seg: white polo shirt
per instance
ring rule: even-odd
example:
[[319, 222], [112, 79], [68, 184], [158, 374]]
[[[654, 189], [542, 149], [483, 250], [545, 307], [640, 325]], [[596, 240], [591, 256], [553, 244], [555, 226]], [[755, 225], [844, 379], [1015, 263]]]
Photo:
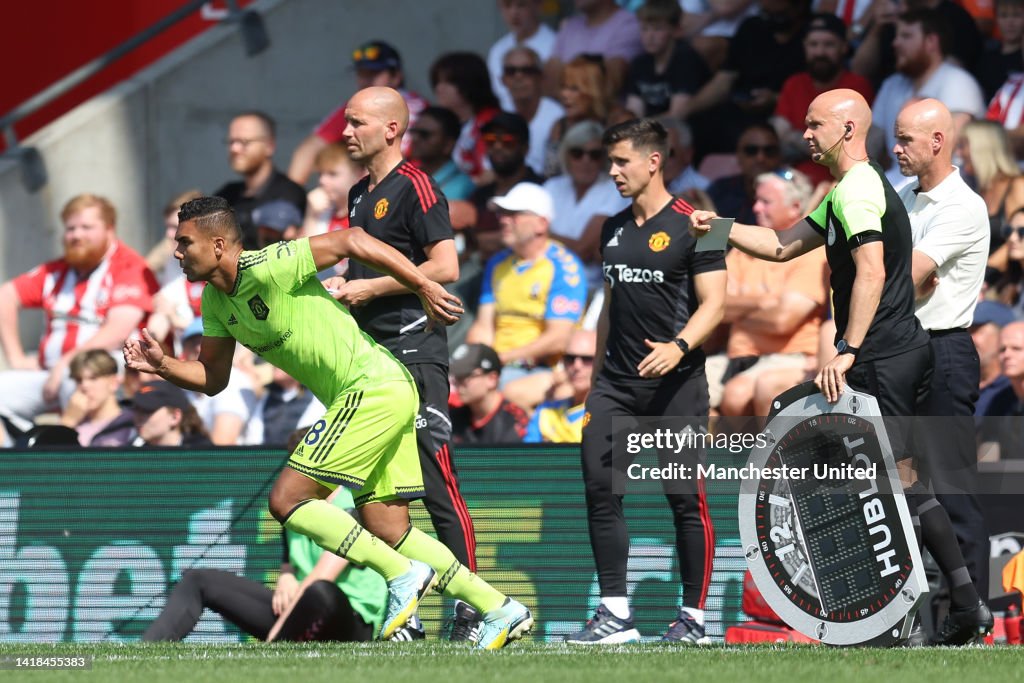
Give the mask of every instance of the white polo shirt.
[[937, 265], [938, 285], [929, 296], [917, 302], [916, 314], [925, 330], [941, 330], [969, 327], [983, 282], [989, 252], [990, 230], [987, 207], [983, 199], [964, 182], [957, 167], [930, 192], [919, 192], [920, 183], [916, 180], [902, 189], [899, 194], [910, 216], [914, 249], [930, 257]]

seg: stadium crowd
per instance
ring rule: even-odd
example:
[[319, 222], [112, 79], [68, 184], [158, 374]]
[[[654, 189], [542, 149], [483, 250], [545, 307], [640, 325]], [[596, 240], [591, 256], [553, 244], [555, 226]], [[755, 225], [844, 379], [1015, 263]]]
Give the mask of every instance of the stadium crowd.
[[[556, 31], [544, 23], [539, 0], [497, 0], [509, 30], [484, 56], [462, 51], [441, 55], [429, 69], [433, 102], [404, 88], [405, 72], [399, 49], [380, 40], [360, 45], [351, 55], [358, 88], [383, 84], [401, 91], [412, 116], [402, 149], [445, 193], [458, 248], [461, 276], [453, 286], [469, 309], [449, 335], [450, 352], [476, 363], [455, 362], [451, 379], [455, 442], [579, 441], [585, 392], [580, 392], [596, 349], [579, 337], [570, 351], [574, 330], [594, 330], [603, 297], [599, 243], [601, 225], [628, 205], [609, 178], [601, 136], [605, 126], [636, 116], [658, 117], [669, 132], [671, 151], [664, 167], [667, 187], [694, 206], [783, 231], [815, 206], [834, 183], [826, 169], [812, 161], [801, 137], [807, 104], [820, 92], [845, 86], [863, 94], [875, 112], [869, 151], [897, 189], [907, 183], [892, 154], [895, 113], [913, 98], [936, 97], [952, 111], [959, 131], [955, 159], [965, 180], [985, 199], [991, 223], [991, 252], [979, 309], [971, 328], [985, 367], [978, 416], [1019, 415], [1024, 408], [1020, 371], [1014, 368], [1014, 326], [1000, 342], [999, 329], [1024, 316], [1020, 273], [1024, 257], [1024, 179], [1018, 161], [1023, 135], [1018, 75], [1023, 68], [1024, 1], [1002, 0], [988, 10], [950, 0], [872, 3], [789, 0], [732, 3], [726, 16], [697, 2], [580, 0]], [[131, 403], [141, 379], [87, 351], [117, 348], [125, 337], [144, 325], [180, 355], [196, 354], [202, 284], [187, 282], [173, 254], [178, 207], [203, 193], [193, 189], [169, 200], [164, 213], [166, 233], [143, 259], [116, 238], [116, 208], [103, 198], [82, 194], [64, 207], [65, 255], [3, 285], [0, 337], [9, 369], [0, 379], [8, 446], [43, 413], [60, 413], [60, 423], [78, 431], [81, 445], [142, 444]], [[712, 407], [728, 415], [765, 415], [771, 397], [812, 371], [832, 346], [826, 265], [820, 255], [788, 266], [758, 266], [737, 251], [730, 256], [729, 303], [725, 322], [706, 346]], [[260, 111], [241, 112], [226, 125], [227, 161], [238, 178], [211, 192], [232, 202], [249, 248], [348, 227], [348, 190], [366, 173], [344, 147], [344, 103], [292, 151], [287, 173], [275, 166], [275, 122]], [[241, 350], [229, 389], [212, 399], [191, 392], [185, 432], [219, 445], [283, 445], [288, 434], [324, 409], [302, 386]], [[17, 310], [43, 307], [48, 321], [36, 355], [25, 351], [18, 336]]]
[[[610, 279], [602, 264], [605, 225], [632, 205], [610, 176], [606, 128], [639, 117], [657, 119], [669, 137], [663, 184], [687, 206], [784, 232], [816, 208], [837, 183], [803, 138], [808, 106], [822, 93], [841, 88], [859, 93], [871, 107], [874, 125], [865, 134], [867, 151], [897, 191], [913, 181], [900, 124], [903, 108], [928, 97], [945, 105], [956, 133], [944, 143], [959, 174], [984, 205], [988, 220], [986, 269], [964, 320], [940, 326], [969, 328], [980, 367], [975, 414], [980, 417], [1024, 415], [1024, 59], [1024, 0], [998, 0], [993, 4], [932, 0], [740, 0], [736, 2], [579, 0], [554, 29], [543, 21], [541, 0], [496, 0], [509, 31], [484, 55], [464, 51], [441, 54], [429, 68], [430, 96], [409, 91], [399, 46], [373, 39], [350, 53], [359, 89], [383, 85], [401, 93], [411, 118], [401, 149], [414, 168], [405, 175], [428, 174], [441, 190], [453, 231], [459, 278], [449, 284], [467, 310], [448, 332], [450, 443], [457, 445], [581, 441], [599, 342], [598, 329]], [[62, 436], [84, 446], [284, 446], [295, 430], [312, 425], [328, 409], [300, 383], [239, 345], [227, 387], [213, 398], [125, 368], [117, 351], [142, 327], [181, 360], [197, 360], [203, 335], [202, 282], [190, 281], [179, 266], [175, 236], [180, 206], [206, 193], [226, 199], [235, 211], [246, 250], [271, 249], [278, 242], [348, 229], [359, 205], [349, 197], [367, 173], [344, 132], [352, 120], [341, 103], [291, 153], [277, 148], [274, 119], [260, 111], [243, 111], [225, 123], [227, 159], [234, 178], [219, 188], [186, 191], [166, 203], [162, 236], [144, 257], [117, 239], [117, 209], [105, 198], [83, 192], [63, 207], [64, 254], [0, 286], [0, 340], [9, 368], [0, 374], [0, 413], [8, 446], [41, 432], [35, 420], [63, 425]], [[829, 267], [822, 249], [786, 263], [765, 263], [737, 250], [728, 253], [723, 321], [704, 343], [711, 410], [724, 415], [766, 415], [772, 397], [818, 374], [836, 354]], [[976, 446], [985, 459], [1022, 457], [1021, 434], [989, 434], [979, 427]], [[362, 266], [343, 261], [319, 276], [355, 312], [369, 304], [353, 292], [347, 276]], [[22, 347], [17, 316], [22, 308], [43, 308], [47, 324], [36, 354]]]

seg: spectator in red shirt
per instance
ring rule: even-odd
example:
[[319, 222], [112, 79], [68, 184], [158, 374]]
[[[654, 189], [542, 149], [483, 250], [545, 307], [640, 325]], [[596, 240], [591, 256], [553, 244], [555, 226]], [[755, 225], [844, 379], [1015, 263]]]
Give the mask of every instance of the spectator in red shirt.
[[[26, 423], [42, 412], [59, 409], [74, 389], [74, 383], [68, 379], [68, 364], [77, 351], [94, 348], [116, 351], [144, 321], [152, 309], [152, 298], [158, 287], [156, 279], [140, 255], [117, 239], [115, 232], [116, 210], [106, 198], [90, 194], [75, 196], [66, 204], [61, 215], [64, 225], [64, 257], [40, 265], [0, 286], [0, 341], [10, 370], [0, 373], [0, 413]], [[36, 357], [26, 354], [19, 335], [18, 313], [21, 308], [42, 308], [45, 314], [45, 328]]]
[[863, 76], [851, 72], [844, 67], [848, 51], [846, 36], [847, 27], [836, 14], [815, 14], [808, 24], [803, 41], [807, 69], [792, 75], [783, 83], [771, 122], [778, 132], [783, 148], [784, 159], [809, 177], [814, 184], [833, 180], [827, 168], [811, 161], [808, 146], [803, 137], [805, 116], [811, 101], [823, 92], [840, 88], [851, 89], [861, 94], [870, 105], [874, 98], [874, 91], [869, 81]]
[[[414, 126], [418, 114], [429, 105], [424, 98], [414, 92], [405, 89], [401, 55], [391, 44], [377, 40], [373, 40], [362, 45], [352, 52], [352, 67], [355, 73], [356, 92], [372, 86], [389, 87], [399, 91], [409, 109], [409, 128]], [[347, 123], [344, 115], [348, 97], [319, 123], [312, 133], [303, 140], [293, 153], [287, 175], [298, 184], [305, 185], [314, 169], [318, 153], [330, 143], [344, 143], [343, 136]], [[402, 145], [403, 154], [408, 158], [411, 151], [411, 136], [405, 136]]]
[[451, 408], [453, 443], [474, 444], [522, 443], [530, 417], [520, 407], [510, 401], [499, 391], [498, 386], [502, 365], [498, 355], [491, 347], [483, 344], [465, 344], [453, 351], [450, 371], [461, 406]]
[[450, 52], [440, 56], [429, 69], [436, 105], [448, 109], [457, 115], [463, 127], [454, 151], [454, 159], [459, 168], [473, 179], [478, 186], [494, 180], [488, 164], [482, 129], [500, 111], [497, 98], [492, 89], [486, 62], [474, 52]]

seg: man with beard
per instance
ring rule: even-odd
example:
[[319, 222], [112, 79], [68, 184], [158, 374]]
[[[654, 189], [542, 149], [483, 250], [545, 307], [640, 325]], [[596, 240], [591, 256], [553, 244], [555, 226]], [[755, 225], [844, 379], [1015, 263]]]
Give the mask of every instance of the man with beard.
[[[64, 225], [64, 257], [40, 265], [0, 286], [0, 341], [10, 369], [0, 374], [0, 414], [22, 426], [43, 412], [60, 409], [74, 390], [74, 383], [68, 379], [68, 366], [75, 354], [88, 349], [116, 350], [137, 328], [152, 310], [152, 296], [160, 287], [141, 256], [118, 240], [115, 233], [116, 211], [107, 198], [83, 193], [73, 198], [65, 205], [61, 214]], [[18, 313], [21, 308], [43, 308], [47, 320], [37, 357], [27, 355], [19, 336]]]
[[470, 236], [483, 264], [503, 247], [498, 216], [487, 204], [493, 197], [506, 195], [513, 187], [521, 182], [542, 184], [544, 180], [525, 163], [530, 147], [531, 134], [527, 121], [519, 114], [500, 112], [481, 129], [488, 156], [495, 177], [494, 182], [480, 187], [469, 198], [477, 211], [478, 219]]
[[771, 121], [778, 132], [783, 146], [784, 158], [809, 177], [814, 184], [831, 180], [827, 169], [811, 161], [807, 145], [802, 136], [806, 111], [814, 98], [826, 91], [839, 88], [847, 88], [859, 92], [870, 105], [874, 97], [874, 90], [867, 79], [846, 69], [844, 65], [848, 49], [845, 24], [836, 14], [815, 14], [808, 25], [803, 42], [807, 70], [791, 75], [784, 83]]
[[229, 162], [233, 171], [242, 177], [241, 181], [227, 183], [215, 192], [214, 196], [222, 197], [232, 205], [242, 230], [244, 248], [250, 250], [259, 249], [258, 227], [253, 222], [252, 214], [256, 208], [275, 200], [283, 200], [295, 206], [300, 216], [305, 215], [306, 203], [306, 191], [274, 166], [273, 157], [276, 146], [276, 124], [267, 114], [257, 111], [250, 111], [237, 115], [231, 122], [226, 140]]
[[964, 125], [973, 118], [984, 118], [986, 110], [980, 86], [970, 73], [948, 60], [950, 39], [949, 24], [938, 10], [914, 10], [899, 16], [894, 46], [897, 72], [885, 79], [877, 94], [873, 109], [873, 119], [886, 135], [886, 149], [892, 150], [897, 141], [894, 132], [896, 118], [903, 106], [913, 99], [933, 98], [942, 102], [953, 115], [957, 136]]

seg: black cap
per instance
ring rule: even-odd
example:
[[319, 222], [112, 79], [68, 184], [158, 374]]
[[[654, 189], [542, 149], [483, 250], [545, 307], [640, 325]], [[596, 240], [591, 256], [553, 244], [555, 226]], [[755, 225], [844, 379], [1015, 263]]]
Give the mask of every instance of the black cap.
[[986, 300], [978, 303], [975, 309], [971, 326], [978, 326], [986, 324], [993, 323], [1000, 327], [1007, 325], [1015, 321], [1016, 317], [1012, 309], [1008, 306], [999, 302], [991, 301]]
[[182, 389], [166, 381], [159, 380], [147, 382], [141, 385], [132, 400], [132, 408], [145, 412], [153, 412], [162, 407], [177, 408], [183, 410], [191, 405], [188, 397]]
[[804, 33], [805, 36], [814, 31], [826, 31], [834, 34], [843, 40], [847, 40], [847, 27], [843, 20], [835, 14], [831, 13], [819, 13], [813, 15], [808, 23]]
[[528, 144], [530, 135], [528, 122], [519, 114], [502, 111], [498, 113], [480, 128], [482, 134], [492, 133], [502, 131], [513, 135], [520, 139], [523, 143]]
[[397, 50], [386, 42], [376, 40], [365, 43], [352, 52], [353, 67], [357, 69], [363, 69], [376, 71], [393, 70], [398, 70], [402, 68], [402, 60]]
[[479, 369], [485, 372], [500, 372], [502, 365], [498, 354], [489, 346], [482, 344], [462, 344], [453, 352], [450, 367], [450, 374], [457, 379], [462, 379], [472, 374], [475, 370]]
[[252, 212], [252, 223], [261, 228], [267, 228], [283, 234], [288, 228], [301, 226], [303, 222], [303, 217], [296, 205], [284, 200], [274, 200], [256, 207]]

